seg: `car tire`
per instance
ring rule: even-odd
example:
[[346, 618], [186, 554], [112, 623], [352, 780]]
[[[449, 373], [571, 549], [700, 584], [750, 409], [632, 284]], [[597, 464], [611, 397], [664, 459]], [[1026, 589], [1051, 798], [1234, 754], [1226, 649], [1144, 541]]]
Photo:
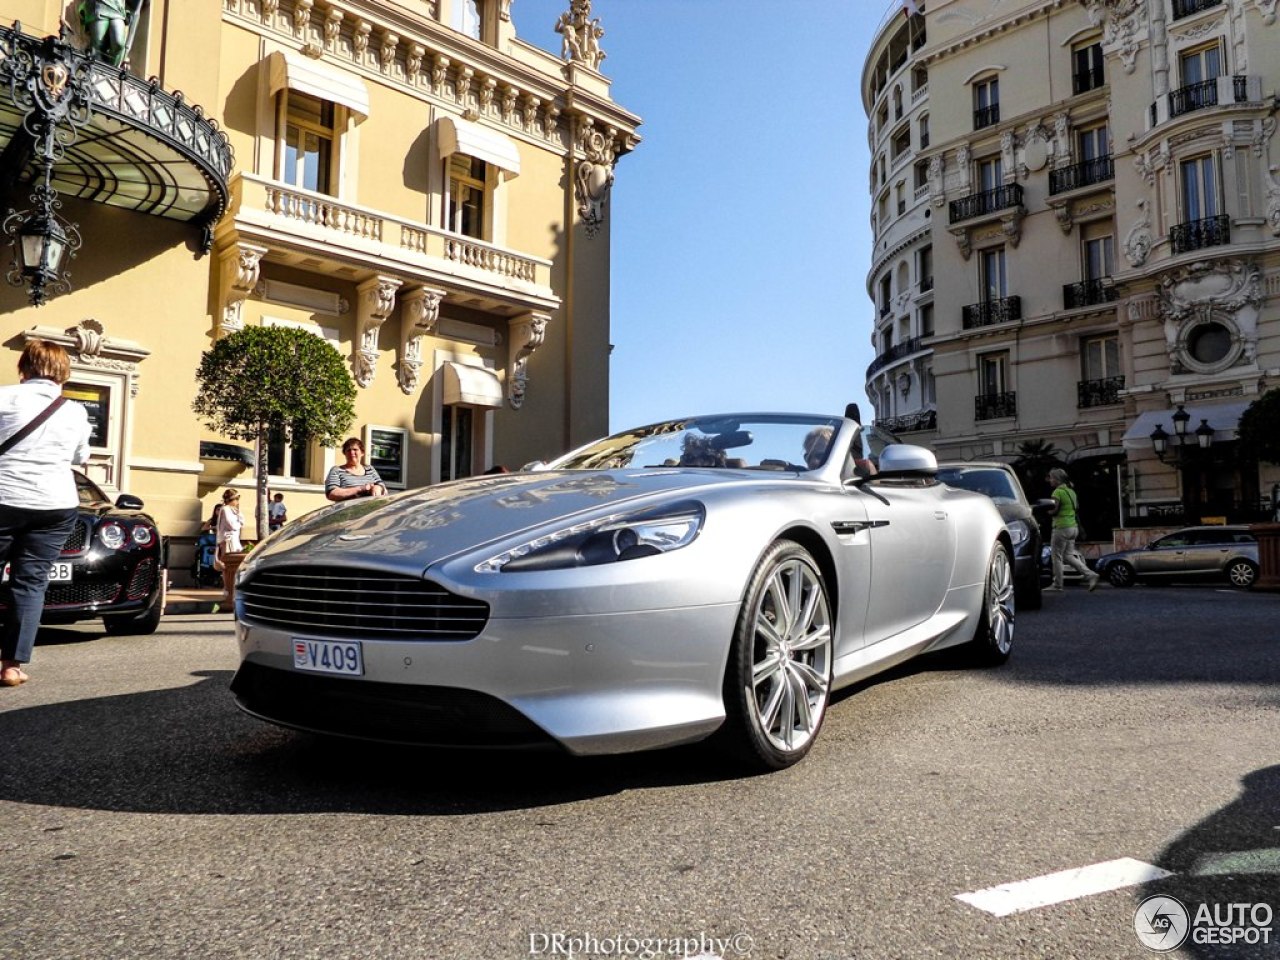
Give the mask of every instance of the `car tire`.
[[1243, 589], [1250, 589], [1258, 576], [1258, 566], [1251, 561], [1243, 558], [1237, 558], [1229, 563], [1226, 568], [1226, 576], [1231, 585]]
[[1015, 597], [1017, 607], [1026, 610], [1038, 610], [1042, 608], [1042, 585], [1037, 571], [1033, 575], [1024, 577], [1016, 584]]
[[1006, 663], [1012, 651], [1016, 606], [1012, 561], [1008, 549], [1003, 542], [996, 541], [989, 562], [982, 595], [982, 605], [975, 634], [969, 645], [969, 651], [973, 660], [980, 665], [992, 666]]
[[1110, 584], [1116, 587], [1126, 588], [1131, 587], [1135, 584], [1137, 578], [1134, 568], [1128, 562], [1117, 560], [1108, 565], [1106, 572], [1106, 576]]
[[834, 654], [834, 613], [823, 574], [809, 552], [797, 543], [783, 539], [772, 544], [759, 561], [746, 587], [726, 668], [724, 692], [726, 718], [722, 736], [730, 750], [754, 770], [779, 770], [795, 764], [807, 754], [820, 730], [829, 700]]
[[165, 593], [163, 587], [151, 607], [139, 615], [104, 615], [103, 620], [106, 633], [113, 636], [139, 636], [155, 634], [164, 613]]

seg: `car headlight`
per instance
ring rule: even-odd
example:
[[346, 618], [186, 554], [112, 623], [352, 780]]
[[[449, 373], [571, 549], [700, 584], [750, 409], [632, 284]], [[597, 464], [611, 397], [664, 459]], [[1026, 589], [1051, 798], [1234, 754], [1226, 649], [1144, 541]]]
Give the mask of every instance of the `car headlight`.
[[1006, 525], [1011, 538], [1012, 544], [1016, 547], [1025, 542], [1031, 536], [1029, 524], [1023, 520], [1013, 520]]
[[149, 545], [155, 540], [155, 534], [151, 527], [145, 524], [137, 524], [132, 529], [132, 537], [133, 541], [136, 545], [144, 547]]
[[688, 545], [697, 537], [705, 517], [705, 510], [699, 502], [683, 502], [655, 510], [629, 515], [613, 515], [573, 526], [542, 536], [497, 555], [475, 566], [476, 572], [487, 573], [562, 569], [631, 560], [666, 553]]
[[99, 527], [98, 536], [102, 543], [110, 549], [117, 550], [123, 547], [127, 538], [127, 532], [122, 524], [112, 521], [108, 521]]

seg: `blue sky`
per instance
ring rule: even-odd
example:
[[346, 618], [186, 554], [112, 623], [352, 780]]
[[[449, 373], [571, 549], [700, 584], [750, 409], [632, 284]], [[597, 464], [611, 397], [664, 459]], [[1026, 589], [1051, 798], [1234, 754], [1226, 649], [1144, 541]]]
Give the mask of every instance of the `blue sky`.
[[[594, 0], [592, 14], [604, 27], [602, 72], [611, 80], [614, 100], [643, 118], [641, 146], [619, 161], [610, 204], [613, 254], [611, 428], [616, 430], [669, 417], [737, 410], [840, 412], [851, 399], [868, 409], [864, 373], [874, 356], [870, 341], [873, 306], [864, 289], [870, 254], [867, 126], [858, 91], [862, 64], [880, 21], [892, 5], [886, 0], [836, 0], [825, 4], [770, 0]], [[514, 0], [511, 11], [520, 37], [558, 54], [561, 44], [553, 25], [570, 0]]]

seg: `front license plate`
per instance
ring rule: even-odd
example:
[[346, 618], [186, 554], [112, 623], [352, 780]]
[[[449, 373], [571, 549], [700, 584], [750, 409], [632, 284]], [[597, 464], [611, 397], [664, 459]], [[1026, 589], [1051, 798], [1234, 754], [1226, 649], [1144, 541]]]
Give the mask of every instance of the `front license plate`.
[[293, 642], [294, 666], [300, 670], [358, 676], [363, 675], [363, 664], [361, 642], [355, 641], [319, 640], [295, 638]]
[[[61, 583], [72, 582], [72, 562], [58, 561], [52, 564], [50, 568], [49, 581], [53, 583]], [[10, 575], [10, 566], [7, 562], [3, 568], [3, 572], [0, 576], [0, 582], [8, 582]]]

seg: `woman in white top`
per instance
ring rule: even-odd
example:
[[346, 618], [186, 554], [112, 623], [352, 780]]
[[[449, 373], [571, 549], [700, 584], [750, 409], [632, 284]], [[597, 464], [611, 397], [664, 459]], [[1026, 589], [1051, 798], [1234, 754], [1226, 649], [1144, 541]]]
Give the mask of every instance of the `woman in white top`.
[[[216, 532], [216, 555], [220, 561], [229, 553], [240, 553], [244, 550], [241, 538], [244, 521], [239, 509], [240, 494], [231, 488], [223, 492], [222, 507], [217, 513]], [[222, 569], [224, 588], [224, 600], [232, 599], [234, 570], [224, 565]]]
[[8, 562], [12, 571], [2, 589], [10, 612], [0, 637], [0, 686], [17, 686], [29, 679], [21, 666], [30, 660], [44, 605], [50, 569], [76, 521], [79, 498], [70, 466], [88, 461], [90, 429], [85, 407], [72, 401], [52, 407], [61, 397], [61, 386], [70, 376], [70, 360], [62, 345], [34, 339], [27, 344], [18, 362], [19, 384], [0, 388], [0, 442], [15, 436], [48, 409], [52, 409], [46, 420], [0, 455], [0, 569]]

